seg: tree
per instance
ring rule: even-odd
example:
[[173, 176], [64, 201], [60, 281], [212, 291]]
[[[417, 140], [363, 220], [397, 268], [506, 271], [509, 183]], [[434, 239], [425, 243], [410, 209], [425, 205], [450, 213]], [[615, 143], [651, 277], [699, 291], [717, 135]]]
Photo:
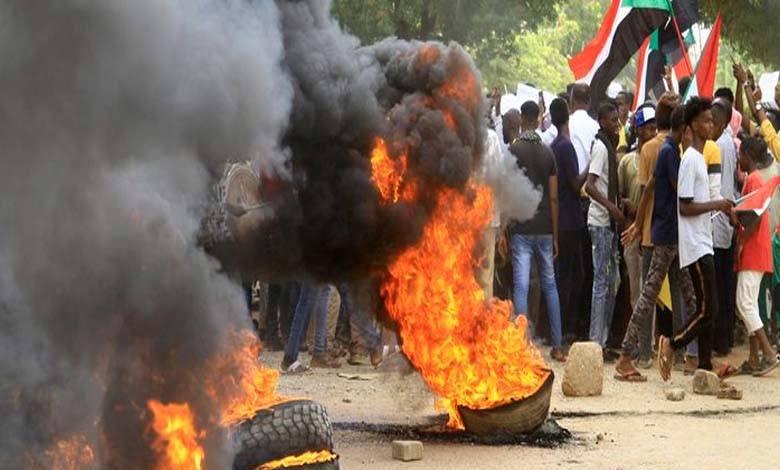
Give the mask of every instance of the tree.
[[519, 32], [532, 29], [545, 20], [554, 16], [554, 6], [565, 0], [346, 0], [334, 0], [333, 10], [342, 25], [364, 43], [371, 43], [388, 36], [395, 36], [405, 39], [456, 41], [465, 46], [473, 45], [489, 35], [505, 40], [510, 39]]
[[780, 3], [775, 0], [699, 0], [700, 9], [704, 20], [712, 24], [719, 11], [723, 14], [722, 34], [744, 56], [773, 66], [777, 68], [780, 63], [780, 50], [771, 39], [771, 33], [777, 26], [777, 19], [780, 15]]

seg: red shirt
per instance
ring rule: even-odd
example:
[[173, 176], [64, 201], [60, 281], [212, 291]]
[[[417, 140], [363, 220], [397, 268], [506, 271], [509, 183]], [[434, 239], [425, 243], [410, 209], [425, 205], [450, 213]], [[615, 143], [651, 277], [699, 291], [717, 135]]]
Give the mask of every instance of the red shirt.
[[[761, 217], [759, 227], [749, 238], [745, 239], [745, 229], [740, 226], [739, 233], [739, 237], [743, 244], [741, 258], [738, 262], [737, 271], [756, 271], [768, 273], [773, 273], [773, 255], [771, 241], [771, 233], [769, 225], [769, 210], [766, 210]], [[742, 192], [743, 196], [761, 188], [764, 183], [763, 179], [759, 171], [753, 171], [747, 178]]]

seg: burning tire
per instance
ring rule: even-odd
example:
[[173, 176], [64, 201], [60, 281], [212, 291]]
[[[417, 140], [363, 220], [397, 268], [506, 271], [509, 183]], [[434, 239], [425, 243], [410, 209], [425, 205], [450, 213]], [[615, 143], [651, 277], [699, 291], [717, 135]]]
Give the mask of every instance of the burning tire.
[[[264, 464], [291, 456], [300, 455], [308, 452], [333, 451], [332, 428], [325, 408], [318, 403], [308, 400], [298, 400], [279, 404], [260, 411], [253, 419], [243, 423], [236, 429], [235, 439], [237, 451], [232, 470], [254, 470]], [[287, 467], [311, 470], [331, 470], [338, 469], [338, 460], [296, 467]]]
[[549, 413], [554, 375], [551, 370], [548, 377], [536, 393], [524, 399], [491, 409], [483, 410], [474, 410], [464, 407], [458, 407], [467, 431], [479, 435], [489, 435], [497, 432], [517, 434], [528, 434], [539, 428], [545, 421]]

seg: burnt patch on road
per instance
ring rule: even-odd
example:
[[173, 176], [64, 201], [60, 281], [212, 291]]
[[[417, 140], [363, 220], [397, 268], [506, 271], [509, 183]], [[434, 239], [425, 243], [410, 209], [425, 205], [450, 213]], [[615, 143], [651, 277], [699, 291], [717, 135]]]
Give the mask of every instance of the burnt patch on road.
[[333, 423], [333, 429], [337, 431], [343, 431], [369, 433], [392, 439], [418, 440], [433, 443], [475, 444], [480, 445], [502, 446], [519, 445], [546, 448], [554, 448], [577, 440], [570, 431], [562, 427], [554, 419], [549, 419], [540, 427], [532, 433], [524, 434], [517, 434], [502, 432], [497, 432], [490, 435], [477, 435], [462, 431], [456, 431], [446, 427], [446, 417], [436, 418], [435, 423], [420, 425], [404, 425], [357, 422], [339, 422]]

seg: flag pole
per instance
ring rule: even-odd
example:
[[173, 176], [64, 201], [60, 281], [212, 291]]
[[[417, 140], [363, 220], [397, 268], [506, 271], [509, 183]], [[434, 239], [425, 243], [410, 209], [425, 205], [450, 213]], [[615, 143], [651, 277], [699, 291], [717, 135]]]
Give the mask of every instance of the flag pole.
[[694, 70], [684, 42], [678, 22], [676, 18], [671, 0], [667, 0], [670, 10], [671, 16], [676, 33], [686, 65], [689, 71], [690, 76], [693, 76]]

